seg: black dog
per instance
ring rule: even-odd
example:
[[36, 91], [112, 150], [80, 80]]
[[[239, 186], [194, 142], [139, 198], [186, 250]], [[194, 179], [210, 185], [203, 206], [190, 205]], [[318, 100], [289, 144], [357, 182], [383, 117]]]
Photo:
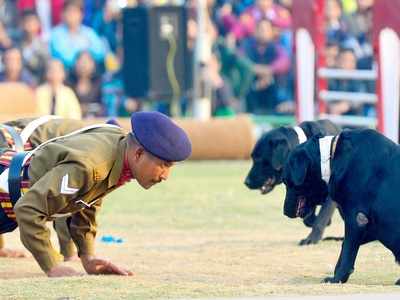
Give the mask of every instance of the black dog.
[[[281, 127], [272, 130], [263, 135], [257, 143], [252, 153], [253, 165], [245, 181], [246, 186], [251, 189], [259, 189], [263, 195], [270, 192], [274, 187], [282, 182], [283, 167], [290, 152], [300, 143], [316, 135], [338, 135], [341, 129], [329, 120], [320, 120], [315, 122], [303, 122], [297, 127]], [[316, 244], [320, 241], [325, 228], [330, 221], [336, 205], [331, 200], [319, 199], [324, 201], [320, 211], [316, 218], [315, 213], [316, 205], [304, 220], [305, 225], [313, 228], [308, 237], [300, 241], [300, 245]]]
[[[344, 131], [333, 139], [327, 138], [313, 138], [292, 151], [285, 166], [283, 178], [287, 188], [284, 209], [284, 214], [291, 218], [305, 216], [309, 210], [328, 195], [337, 203], [345, 224], [345, 235], [340, 256], [335, 268], [334, 276], [326, 278], [323, 282], [340, 283], [346, 282], [353, 271], [355, 261], [360, 245], [377, 240], [393, 252], [397, 262], [400, 262], [400, 202], [398, 198], [400, 193], [400, 147], [392, 141], [372, 129], [358, 129], [360, 130]], [[400, 283], [399, 279], [396, 284]]]

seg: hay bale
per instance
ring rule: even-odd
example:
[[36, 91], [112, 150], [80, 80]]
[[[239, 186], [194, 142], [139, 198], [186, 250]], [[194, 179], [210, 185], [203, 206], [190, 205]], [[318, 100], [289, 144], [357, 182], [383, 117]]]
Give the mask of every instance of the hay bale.
[[[192, 142], [193, 150], [190, 159], [196, 160], [215, 159], [248, 159], [254, 146], [255, 140], [253, 133], [253, 125], [251, 120], [248, 116], [242, 115], [234, 118], [218, 118], [203, 121], [191, 119], [179, 119], [175, 120], [177, 124], [183, 128], [189, 136]], [[128, 131], [131, 129], [130, 118], [119, 118], [117, 120], [122, 127]], [[92, 119], [84, 121], [88, 124], [104, 122], [104, 119]]]
[[207, 121], [189, 120], [177, 120], [177, 123], [188, 133], [193, 145], [193, 151], [191, 159], [247, 159], [250, 155], [255, 142], [253, 134], [253, 125], [249, 117], [243, 115], [235, 118], [223, 119], [212, 119]]
[[21, 83], [0, 83], [0, 117], [1, 121], [9, 120], [15, 118], [25, 117], [29, 117], [34, 116], [36, 109], [36, 104], [34, 91], [29, 87], [25, 84]]

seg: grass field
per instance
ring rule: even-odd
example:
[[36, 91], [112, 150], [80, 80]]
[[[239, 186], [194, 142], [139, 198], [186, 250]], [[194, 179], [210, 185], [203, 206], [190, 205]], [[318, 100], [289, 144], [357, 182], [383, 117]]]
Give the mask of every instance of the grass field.
[[[97, 245], [98, 254], [108, 257], [118, 264], [127, 266], [136, 273], [136, 277], [88, 276], [60, 279], [49, 279], [44, 276], [32, 258], [22, 259], [1, 259], [0, 264], [0, 299], [164, 299], [254, 296], [300, 294], [304, 295], [325, 294], [400, 292], [393, 284], [400, 276], [400, 272], [391, 253], [377, 242], [362, 247], [358, 256], [355, 272], [346, 285], [319, 284], [322, 278], [331, 275], [339, 253], [340, 242], [324, 242], [314, 246], [300, 247], [296, 243], [310, 232], [298, 219], [290, 220], [282, 215], [283, 186], [266, 196], [261, 196], [258, 192], [246, 190], [242, 182], [251, 162], [240, 161], [236, 162], [191, 162], [176, 166], [172, 173], [170, 180], [146, 192], [133, 182], [109, 195], [99, 218], [99, 237]], [[336, 215], [333, 223], [327, 230], [326, 235], [342, 236], [342, 223]], [[121, 244], [106, 244], [99, 241], [102, 235], [111, 235], [124, 238], [125, 242]], [[7, 235], [8, 246], [22, 248], [17, 231]], [[68, 264], [82, 271], [79, 261]]]

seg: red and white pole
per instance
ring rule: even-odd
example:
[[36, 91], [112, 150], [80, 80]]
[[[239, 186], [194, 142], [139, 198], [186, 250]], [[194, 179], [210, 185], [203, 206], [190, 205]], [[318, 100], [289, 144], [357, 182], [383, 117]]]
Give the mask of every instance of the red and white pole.
[[373, 43], [378, 65], [377, 93], [378, 97], [377, 107], [378, 129], [383, 134], [397, 143], [399, 142], [399, 127], [400, 69], [400, 42], [399, 38], [400, 28], [400, 18], [398, 13], [400, 10], [400, 0], [375, 0], [373, 15]]

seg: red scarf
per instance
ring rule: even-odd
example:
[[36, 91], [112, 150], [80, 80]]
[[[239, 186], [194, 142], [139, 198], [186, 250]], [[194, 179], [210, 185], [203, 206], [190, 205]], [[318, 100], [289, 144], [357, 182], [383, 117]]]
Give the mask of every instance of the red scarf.
[[123, 166], [123, 168], [119, 179], [117, 183], [117, 186], [121, 186], [128, 182], [134, 178], [130, 169], [129, 166], [127, 159], [125, 159]]

